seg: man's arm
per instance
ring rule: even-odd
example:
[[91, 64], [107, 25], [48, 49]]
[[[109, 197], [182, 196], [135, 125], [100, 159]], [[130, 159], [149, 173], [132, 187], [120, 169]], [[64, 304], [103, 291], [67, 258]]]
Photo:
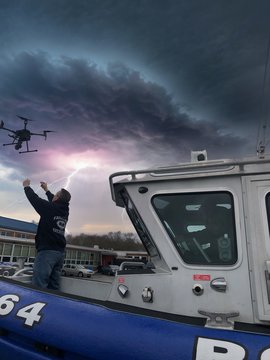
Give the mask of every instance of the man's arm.
[[46, 182], [41, 181], [40, 184], [41, 182], [41, 188], [44, 190], [49, 201], [51, 202], [54, 196], [54, 194], [53, 194], [48, 190], [48, 186]]
[[45, 200], [40, 198], [33, 190], [30, 186], [30, 181], [31, 180], [27, 179], [23, 181], [24, 190], [27, 198], [36, 211], [41, 215], [45, 212], [48, 207], [48, 202]]

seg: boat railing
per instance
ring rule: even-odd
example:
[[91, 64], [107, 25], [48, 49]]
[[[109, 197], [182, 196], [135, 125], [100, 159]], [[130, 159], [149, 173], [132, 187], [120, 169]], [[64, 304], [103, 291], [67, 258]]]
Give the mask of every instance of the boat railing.
[[138, 175], [144, 176], [147, 175], [151, 175], [152, 177], [173, 176], [177, 176], [185, 174], [189, 174], [189, 175], [201, 172], [207, 173], [215, 171], [228, 171], [233, 169], [237, 167], [237, 172], [243, 172], [246, 165], [259, 164], [266, 163], [270, 163], [270, 156], [263, 158], [250, 158], [238, 160], [224, 160], [202, 161], [190, 163], [185, 163], [174, 166], [164, 167], [160, 167], [130, 171], [126, 171], [118, 172], [114, 173], [109, 176], [109, 181], [112, 199], [116, 202], [116, 198], [114, 188], [114, 182], [115, 178], [124, 177], [127, 182], [129, 180], [125, 177], [130, 177], [129, 181], [134, 181], [139, 180]]

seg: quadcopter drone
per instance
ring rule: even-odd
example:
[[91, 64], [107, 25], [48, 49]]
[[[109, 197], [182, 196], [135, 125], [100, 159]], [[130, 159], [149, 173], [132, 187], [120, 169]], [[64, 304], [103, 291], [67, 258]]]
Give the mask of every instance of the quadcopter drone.
[[6, 130], [12, 133], [7, 135], [13, 139], [12, 143], [3, 144], [3, 146], [14, 145], [15, 145], [15, 150], [18, 150], [22, 148], [23, 141], [24, 142], [26, 142], [26, 150], [24, 151], [19, 151], [20, 154], [23, 153], [37, 152], [39, 150], [29, 150], [29, 146], [28, 143], [30, 140], [32, 135], [41, 136], [43, 136], [46, 141], [47, 137], [47, 133], [51, 132], [55, 132], [51, 130], [45, 130], [41, 133], [33, 133], [27, 129], [27, 125], [29, 121], [33, 121], [33, 120], [17, 115], [20, 119], [24, 121], [24, 128], [20, 130], [16, 130], [16, 131], [4, 127], [4, 123], [1, 119], [0, 124], [0, 129]]

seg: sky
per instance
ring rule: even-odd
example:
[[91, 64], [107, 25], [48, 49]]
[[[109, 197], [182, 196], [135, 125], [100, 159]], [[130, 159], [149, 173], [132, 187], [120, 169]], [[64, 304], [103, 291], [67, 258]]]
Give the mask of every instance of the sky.
[[270, 95], [268, 73], [266, 64], [270, 29], [269, 21], [270, 5], [269, 0], [128, 0], [0, 0], [0, 118], [9, 129], [18, 130], [24, 126], [17, 114], [35, 120], [28, 125], [31, 131], [53, 130], [46, 141], [41, 137], [33, 137], [29, 143], [30, 149], [39, 149], [36, 153], [20, 154], [11, 146], [1, 147], [3, 143], [9, 142], [8, 132], [0, 129], [0, 215], [26, 221], [38, 221], [39, 217], [25, 198], [21, 181], [30, 177], [33, 189], [43, 198], [44, 194], [39, 181], [47, 182], [51, 191], [55, 192], [64, 186], [72, 194], [68, 232], [73, 235], [81, 233], [106, 233], [112, 231], [132, 231], [131, 223], [121, 208], [117, 208], [111, 199], [108, 178], [114, 172], [177, 164], [190, 161], [190, 150], [207, 150], [209, 159], [255, 156], [259, 127], [268, 117], [267, 99]]

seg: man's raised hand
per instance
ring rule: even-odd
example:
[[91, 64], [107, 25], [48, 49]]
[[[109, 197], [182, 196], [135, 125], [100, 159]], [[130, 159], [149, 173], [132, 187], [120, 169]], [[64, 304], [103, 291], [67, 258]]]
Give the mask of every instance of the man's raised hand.
[[46, 182], [41, 181], [40, 184], [42, 185], [40, 185], [42, 189], [46, 192], [48, 191], [48, 186]]
[[24, 180], [23, 183], [23, 187], [31, 186], [30, 185], [30, 178], [29, 180], [28, 178]]

